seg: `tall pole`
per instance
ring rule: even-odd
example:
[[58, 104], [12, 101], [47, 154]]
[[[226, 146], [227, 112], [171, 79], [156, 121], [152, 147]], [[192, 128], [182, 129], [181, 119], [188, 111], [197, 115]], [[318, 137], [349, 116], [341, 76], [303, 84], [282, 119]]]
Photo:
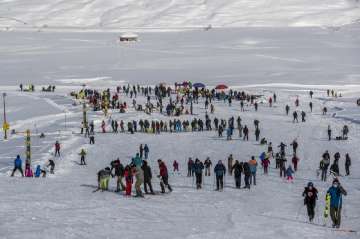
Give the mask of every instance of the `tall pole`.
[[7, 138], [7, 131], [9, 127], [7, 123], [6, 116], [6, 102], [5, 104], [6, 93], [1, 94], [3, 95], [3, 117], [4, 121], [3, 123], [4, 137], [5, 141]]
[[31, 165], [31, 138], [30, 131], [29, 129], [27, 130], [26, 131], [25, 143], [26, 149], [26, 164]]
[[85, 135], [86, 137], [87, 127], [88, 127], [87, 122], [86, 107], [86, 103], [85, 88], [85, 86], [87, 85], [83, 84], [83, 126], [85, 131]]

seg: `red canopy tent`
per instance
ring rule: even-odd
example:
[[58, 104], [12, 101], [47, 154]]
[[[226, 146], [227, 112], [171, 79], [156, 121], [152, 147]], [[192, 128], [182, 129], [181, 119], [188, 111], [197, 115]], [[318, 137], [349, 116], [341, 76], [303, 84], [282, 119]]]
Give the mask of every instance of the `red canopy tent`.
[[215, 89], [218, 90], [224, 90], [228, 88], [229, 87], [223, 84], [220, 84], [216, 86]]

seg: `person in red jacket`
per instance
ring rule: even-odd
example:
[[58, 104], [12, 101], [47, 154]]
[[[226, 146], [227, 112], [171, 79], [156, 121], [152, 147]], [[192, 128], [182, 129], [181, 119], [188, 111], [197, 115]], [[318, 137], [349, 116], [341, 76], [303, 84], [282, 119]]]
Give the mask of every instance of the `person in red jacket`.
[[55, 143], [55, 156], [57, 156], [57, 154], [60, 158], [60, 144], [57, 140]]
[[172, 189], [168, 182], [168, 171], [166, 166], [164, 162], [160, 159], [158, 159], [158, 166], [159, 164], [160, 174], [157, 176], [161, 179], [160, 181], [161, 193], [165, 193], [165, 187], [166, 185], [171, 193]]
[[131, 168], [128, 164], [125, 168], [124, 176], [125, 178], [126, 183], [125, 190], [125, 196], [131, 196], [131, 192], [133, 180], [131, 169]]

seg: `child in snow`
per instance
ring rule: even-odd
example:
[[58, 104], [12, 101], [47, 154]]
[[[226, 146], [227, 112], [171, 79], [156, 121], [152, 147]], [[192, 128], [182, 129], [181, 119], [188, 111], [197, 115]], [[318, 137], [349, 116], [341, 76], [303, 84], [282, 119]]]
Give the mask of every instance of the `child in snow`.
[[291, 166], [290, 164], [286, 170], [287, 181], [292, 182], [293, 182], [293, 176], [292, 176], [294, 172]]
[[40, 177], [42, 174], [42, 177], [46, 177], [46, 171], [41, 169], [41, 166], [39, 165], [37, 165], [35, 172], [35, 177]]
[[80, 165], [86, 165], [85, 159], [86, 153], [84, 149], [81, 149], [81, 152], [78, 154], [81, 156], [81, 160]]

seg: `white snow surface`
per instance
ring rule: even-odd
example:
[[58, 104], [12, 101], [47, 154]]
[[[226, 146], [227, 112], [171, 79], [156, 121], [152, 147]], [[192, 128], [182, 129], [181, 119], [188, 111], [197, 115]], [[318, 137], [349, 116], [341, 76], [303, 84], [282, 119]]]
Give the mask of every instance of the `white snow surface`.
[[[136, 44], [120, 44], [116, 41], [118, 34], [81, 33], [12, 32], [0, 33], [0, 92], [7, 92], [7, 113], [11, 128], [19, 131], [32, 130], [32, 165], [44, 165], [52, 156], [54, 140], [59, 140], [62, 146], [62, 156], [56, 159], [55, 174], [44, 178], [10, 178], [14, 157], [18, 154], [25, 158], [24, 135], [10, 135], [9, 141], [0, 140], [0, 239], [35, 238], [186, 238], [190, 239], [205, 238], [274, 238], [278, 239], [305, 238], [318, 239], [359, 238], [359, 233], [341, 232], [317, 225], [323, 223], [324, 196], [332, 181], [322, 182], [315, 175], [323, 152], [328, 149], [332, 156], [337, 151], [341, 152], [340, 171], [344, 175], [344, 154], [349, 153], [352, 159], [351, 176], [339, 179], [349, 194], [344, 198], [342, 228], [360, 231], [360, 124], [360, 108], [354, 103], [360, 95], [359, 27], [355, 25], [337, 29], [302, 28], [298, 29], [287, 28], [269, 29], [264, 28], [156, 33], [144, 33]], [[79, 90], [84, 83], [89, 87], [114, 90], [117, 85], [140, 83], [154, 85], [162, 81], [171, 85], [184, 80], [199, 81], [209, 86], [224, 83], [235, 89], [239, 89], [269, 97], [276, 91], [278, 99], [273, 108], [261, 103], [257, 113], [251, 105], [242, 113], [236, 100], [230, 108], [225, 102], [215, 102], [215, 114], [209, 117], [227, 118], [240, 116], [250, 129], [250, 142], [244, 142], [235, 135], [231, 142], [217, 136], [216, 131], [155, 135], [138, 133], [134, 134], [96, 134], [96, 145], [90, 146], [87, 139], [78, 135], [82, 108], [68, 94], [73, 90]], [[233, 153], [235, 160], [246, 161], [253, 155], [258, 156], [267, 148], [254, 141], [254, 118], [260, 119], [261, 134], [276, 146], [282, 141], [288, 144], [296, 137], [299, 143], [299, 170], [295, 175], [294, 183], [288, 183], [279, 177], [272, 161], [269, 175], [263, 175], [259, 165], [256, 185], [249, 190], [235, 190], [232, 176], [226, 176], [226, 186], [223, 192], [214, 192], [214, 176], [204, 178], [204, 189], [195, 190], [192, 178], [185, 177], [187, 157], [225, 161], [228, 155]], [[170, 182], [174, 190], [171, 194], [148, 196], [143, 199], [128, 198], [113, 192], [92, 192], [97, 184], [96, 173], [118, 157], [125, 164], [137, 152], [140, 142], [150, 146], [150, 165], [155, 175], [159, 172], [155, 161], [162, 157], [171, 173], [174, 159], [180, 163], [180, 174], [170, 174]], [[301, 194], [308, 181], [313, 181], [319, 192], [315, 221], [315, 225], [308, 224]], [[156, 112], [149, 116], [131, 109], [125, 114], [111, 112], [111, 118], [125, 121], [143, 118], [168, 120], [169, 118]], [[287, 103], [295, 110], [294, 101], [298, 96], [300, 100], [299, 110], [307, 111], [306, 123], [292, 123], [291, 116], [286, 116], [283, 109]], [[326, 131], [329, 123], [337, 136], [344, 124], [349, 124], [350, 136], [348, 141], [328, 141]], [[19, 92], [18, 83], [35, 84], [36, 93]], [[95, 121], [97, 131], [102, 120], [109, 120], [100, 113], [89, 112], [89, 118]], [[86, 168], [78, 165], [80, 148], [85, 148], [88, 153]], [[204, 105], [201, 101], [193, 106], [196, 117], [205, 118]], [[57, 85], [56, 93], [41, 93], [39, 87], [51, 84]], [[341, 98], [326, 97], [326, 89], [334, 89], [342, 94]], [[309, 89], [314, 91], [314, 113], [309, 112]], [[1, 5], [18, 6], [20, 1], [1, 1]], [[159, 191], [159, 181], [155, 177], [152, 182], [155, 190]], [[328, 106], [329, 112], [325, 117], [321, 113], [322, 106]], [[121, 98], [131, 105], [131, 99], [122, 94]], [[49, 9], [39, 7], [37, 11], [49, 12]], [[47, 136], [42, 139], [37, 136], [44, 131]], [[110, 189], [114, 189], [116, 183], [111, 179]], [[144, 97], [138, 97], [137, 102], [145, 102]], [[28, 9], [35, 1], [29, 1]], [[193, 117], [181, 115], [181, 119]], [[89, 6], [99, 1], [90, 1]]]
[[355, 22], [360, 19], [359, 0], [258, 0], [254, 1], [248, 0], [121, 0], [0, 0], [0, 26], [7, 29], [45, 28], [54, 29], [68, 29], [107, 30], [123, 28], [134, 29], [160, 29], [165, 30], [204, 27], [210, 25], [217, 27], [272, 26], [339, 26]]

